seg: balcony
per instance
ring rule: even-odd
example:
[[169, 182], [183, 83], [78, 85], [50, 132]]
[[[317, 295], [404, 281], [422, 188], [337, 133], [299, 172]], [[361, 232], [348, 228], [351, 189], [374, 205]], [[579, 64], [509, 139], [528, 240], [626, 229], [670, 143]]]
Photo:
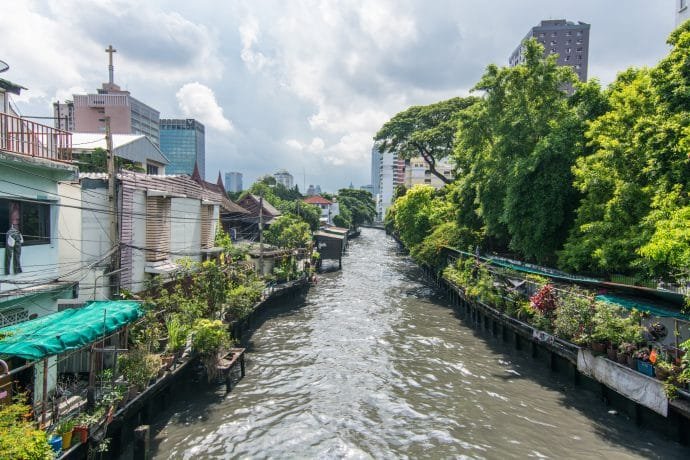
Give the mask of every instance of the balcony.
[[0, 151], [60, 162], [71, 162], [72, 146], [72, 133], [30, 121], [4, 113], [0, 113]]

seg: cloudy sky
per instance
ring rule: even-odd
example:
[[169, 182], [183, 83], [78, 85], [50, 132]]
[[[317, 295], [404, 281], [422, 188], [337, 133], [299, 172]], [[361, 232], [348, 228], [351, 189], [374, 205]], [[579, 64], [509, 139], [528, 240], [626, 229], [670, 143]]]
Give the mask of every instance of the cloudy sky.
[[206, 125], [206, 176], [214, 180], [218, 171], [241, 171], [246, 187], [258, 176], [286, 167], [294, 176], [297, 184], [319, 184], [328, 192], [353, 183], [357, 186], [369, 183], [372, 136], [389, 117], [411, 105], [425, 104], [469, 92], [490, 62], [503, 65], [524, 34], [541, 20], [563, 18], [591, 23], [589, 75], [609, 84], [618, 72], [630, 66], [653, 65], [669, 51], [664, 41], [674, 26], [675, 0], [520, 0], [223, 0], [145, 0], [73, 0], [47, 1], [11, 0], [3, 8], [0, 57], [12, 67], [2, 77], [30, 88], [13, 101], [23, 115], [52, 116], [51, 102], [94, 90], [107, 80], [107, 56], [103, 49], [111, 43], [118, 51], [115, 57], [115, 81], [138, 99], [158, 109], [164, 118], [196, 118]]

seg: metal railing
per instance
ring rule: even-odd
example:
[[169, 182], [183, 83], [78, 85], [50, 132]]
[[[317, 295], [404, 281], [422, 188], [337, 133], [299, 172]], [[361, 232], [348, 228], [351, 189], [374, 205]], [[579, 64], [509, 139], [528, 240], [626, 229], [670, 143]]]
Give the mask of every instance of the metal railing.
[[31, 157], [63, 162], [72, 162], [72, 136], [70, 132], [50, 127], [5, 113], [0, 113], [0, 150]]

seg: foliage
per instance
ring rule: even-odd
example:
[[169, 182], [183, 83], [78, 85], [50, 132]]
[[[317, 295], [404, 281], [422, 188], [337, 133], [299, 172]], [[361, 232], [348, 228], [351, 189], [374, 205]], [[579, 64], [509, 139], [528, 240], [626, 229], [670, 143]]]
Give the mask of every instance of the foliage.
[[475, 298], [487, 304], [498, 307], [503, 304], [503, 299], [500, 292], [495, 288], [493, 276], [486, 267], [474, 259], [469, 258], [458, 260], [455, 265], [447, 266], [443, 273], [444, 277], [464, 289], [466, 295], [471, 298]]
[[378, 131], [374, 139], [380, 143], [380, 152], [395, 152], [399, 158], [406, 159], [421, 156], [429, 165], [430, 172], [446, 183], [452, 181], [436, 169], [437, 163], [452, 154], [456, 127], [456, 117], [458, 112], [475, 103], [477, 99], [472, 97], [464, 98], [456, 97], [451, 99], [424, 106], [413, 106], [397, 114]]
[[221, 347], [229, 343], [230, 339], [225, 325], [220, 320], [199, 319], [195, 323], [192, 329], [192, 346], [195, 352], [203, 356], [213, 355], [218, 352]]
[[227, 298], [228, 302], [227, 311], [231, 313], [234, 318], [238, 319], [242, 319], [248, 315], [256, 304], [256, 303], [260, 301], [264, 285], [263, 282], [257, 281], [239, 285], [229, 290]]
[[[80, 172], [89, 173], [107, 173], [107, 150], [100, 148], [95, 148], [92, 152], [86, 153], [73, 153], [73, 160], [78, 163]], [[132, 161], [116, 156], [115, 159], [115, 165], [117, 171], [122, 169], [139, 172], [146, 172], [144, 168], [138, 166]]]
[[180, 350], [185, 346], [189, 332], [189, 327], [181, 322], [180, 315], [174, 314], [168, 317], [165, 324], [167, 329], [168, 337], [168, 342], [167, 346], [170, 351], [174, 353]]
[[352, 224], [352, 216], [349, 209], [347, 207], [343, 207], [336, 216], [333, 217], [333, 222], [336, 226], [344, 228], [349, 228]]
[[[337, 200], [341, 214], [345, 211], [349, 214], [349, 218], [350, 224], [344, 227], [347, 228], [351, 227], [356, 228], [363, 224], [372, 223], [376, 216], [376, 208], [371, 193], [364, 190], [346, 189], [342, 189], [338, 191]], [[342, 226], [337, 224], [335, 225]]]
[[684, 276], [687, 271], [688, 214], [690, 183], [690, 143], [687, 138], [690, 131], [687, 89], [690, 85], [690, 76], [687, 71], [687, 57], [690, 50], [690, 24], [685, 23], [675, 30], [669, 39], [672, 50], [654, 69], [629, 70], [620, 74], [607, 93], [610, 110], [592, 122], [586, 136], [593, 148], [593, 153], [578, 161], [575, 171], [575, 184], [584, 195], [574, 228], [562, 255], [562, 265], [578, 269], [601, 269], [612, 271]]
[[293, 249], [307, 247], [311, 241], [311, 234], [308, 224], [291, 215], [282, 215], [276, 219], [265, 233], [265, 238], [266, 242], [283, 248]]
[[50, 459], [54, 458], [52, 450], [49, 445], [46, 432], [36, 428], [27, 416], [31, 410], [30, 406], [26, 404], [18, 397], [10, 404], [0, 405], [0, 460], [29, 460]]
[[498, 246], [516, 251], [526, 258], [542, 262], [551, 261], [562, 243], [578, 198], [572, 185], [571, 167], [583, 148], [581, 139], [585, 124], [583, 118], [589, 116], [588, 111], [570, 102], [567, 94], [563, 89], [575, 81], [575, 75], [569, 67], [558, 66], [554, 54], [544, 57], [543, 48], [534, 39], [525, 43], [525, 64], [509, 68], [490, 65], [475, 89], [486, 94], [483, 99], [460, 113], [454, 157], [462, 174], [455, 197], [463, 211], [459, 215], [461, 225], [476, 229], [476, 216], [480, 217], [487, 234]]
[[441, 255], [442, 247], [451, 247], [471, 250], [478, 245], [481, 240], [479, 233], [470, 230], [466, 228], [460, 228], [455, 220], [438, 225], [428, 236], [426, 236], [420, 244], [412, 248], [411, 254], [415, 260], [428, 266], [433, 267], [439, 267], [443, 262]]
[[139, 348], [135, 348], [118, 357], [118, 365], [121, 372], [126, 381], [135, 386], [141, 391], [148, 385], [149, 381], [157, 376], [161, 366], [160, 356]]
[[435, 189], [428, 185], [416, 185], [394, 203], [392, 214], [394, 218], [394, 225], [403, 243], [411, 249], [419, 245], [435, 226], [452, 219], [453, 211], [451, 205], [441, 197], [437, 197]]
[[554, 323], [554, 332], [556, 336], [573, 342], [581, 345], [586, 343], [593, 332], [595, 307], [593, 299], [576, 289], [572, 289], [565, 294], [559, 295], [560, 299], [559, 306]]
[[546, 284], [534, 295], [530, 299], [531, 306], [539, 313], [545, 316], [553, 316], [559, 305], [558, 299], [556, 297], [553, 286], [549, 284]]

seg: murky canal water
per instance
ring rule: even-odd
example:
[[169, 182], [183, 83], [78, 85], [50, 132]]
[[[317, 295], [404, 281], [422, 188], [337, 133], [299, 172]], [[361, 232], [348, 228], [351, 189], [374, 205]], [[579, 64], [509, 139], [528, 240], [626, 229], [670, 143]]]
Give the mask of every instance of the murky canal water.
[[621, 414], [609, 413], [593, 394], [576, 390], [530, 358], [465, 326], [446, 302], [421, 282], [421, 273], [406, 257], [398, 253], [395, 243], [380, 231], [364, 228], [360, 238], [352, 242], [341, 272], [324, 275], [302, 303], [270, 311], [251, 336], [247, 376], [227, 396], [214, 392], [191, 391], [181, 397], [159, 421], [160, 431], [155, 440], [157, 458], [515, 458], [690, 458], [690, 453], [678, 444], [636, 427]]

